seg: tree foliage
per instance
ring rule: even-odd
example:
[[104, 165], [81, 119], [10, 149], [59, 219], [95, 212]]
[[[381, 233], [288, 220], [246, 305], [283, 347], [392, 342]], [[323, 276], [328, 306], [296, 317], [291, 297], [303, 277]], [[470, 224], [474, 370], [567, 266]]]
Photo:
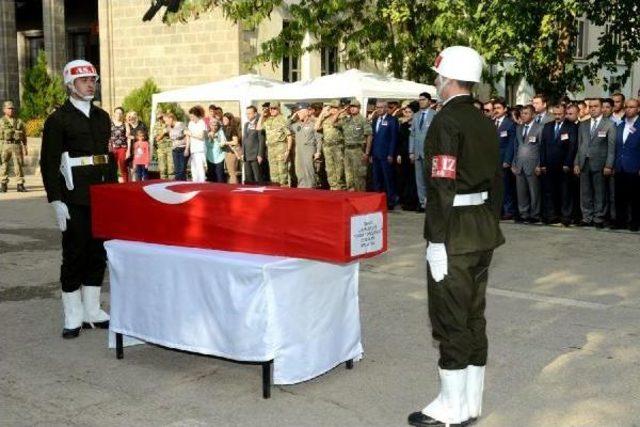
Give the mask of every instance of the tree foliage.
[[[611, 89], [614, 83], [624, 83], [630, 75], [631, 65], [640, 58], [639, 0], [556, 0], [534, 1], [506, 0], [301, 0], [293, 2], [278, 0], [184, 0], [178, 12], [166, 14], [164, 19], [167, 24], [184, 23], [220, 7], [226, 17], [237, 23], [254, 26], [269, 17], [274, 8], [282, 8], [290, 24], [275, 37], [262, 43], [260, 52], [254, 61], [278, 63], [284, 54], [299, 55], [305, 51], [317, 50], [324, 46], [339, 46], [341, 62], [348, 66], [357, 66], [366, 61], [382, 62], [395, 76], [420, 81], [433, 81], [431, 65], [438, 52], [446, 46], [460, 44], [474, 47], [483, 55], [492, 72], [485, 73], [485, 80], [491, 83], [501, 76], [506, 69], [525, 78], [537, 90], [556, 98], [568, 91], [573, 92], [582, 90], [584, 79]], [[578, 23], [581, 17], [606, 28], [585, 60], [576, 60], [574, 54]], [[307, 46], [302, 45], [306, 31], [313, 37], [314, 42]], [[610, 70], [612, 79], [602, 77], [602, 69]]]
[[47, 65], [44, 51], [40, 51], [37, 57], [36, 64], [31, 68], [27, 69], [24, 76], [23, 91], [20, 112], [20, 117], [26, 121], [32, 119], [42, 119], [51, 113], [54, 109], [63, 104], [67, 96], [61, 77], [57, 75], [51, 76], [47, 71]]
[[138, 114], [139, 119], [148, 126], [150, 125], [150, 121], [152, 102], [152, 95], [161, 91], [153, 79], [149, 78], [142, 85], [142, 86], [131, 91], [125, 98], [123, 102], [123, 107], [125, 112], [134, 111]]

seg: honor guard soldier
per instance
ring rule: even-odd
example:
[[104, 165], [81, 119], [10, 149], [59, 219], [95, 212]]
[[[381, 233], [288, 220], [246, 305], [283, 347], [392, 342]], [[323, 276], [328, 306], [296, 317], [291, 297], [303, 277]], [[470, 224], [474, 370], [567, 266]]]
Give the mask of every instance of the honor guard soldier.
[[365, 191], [368, 160], [371, 149], [371, 139], [372, 131], [371, 126], [363, 115], [360, 114], [360, 101], [353, 99], [348, 106], [348, 114], [343, 120], [343, 132], [345, 143], [344, 163], [345, 167], [345, 178], [347, 190], [354, 191]]
[[0, 143], [0, 192], [7, 192], [9, 180], [9, 163], [13, 161], [14, 173], [17, 178], [17, 192], [26, 192], [23, 168], [24, 160], [24, 156], [28, 154], [25, 126], [22, 120], [16, 117], [16, 113], [14, 105], [12, 101], [5, 101], [3, 104], [3, 116], [0, 120], [0, 135], [2, 139]]
[[427, 198], [424, 234], [428, 243], [426, 253], [429, 314], [432, 326], [432, 335], [439, 343], [440, 356], [439, 360], [440, 394], [421, 411], [412, 413], [407, 420], [411, 426], [452, 426], [467, 425], [480, 417], [487, 350], [486, 322], [484, 315], [488, 270], [494, 249], [505, 242], [498, 223], [502, 202], [502, 168], [499, 155], [499, 145], [494, 124], [474, 106], [471, 91], [474, 84], [480, 81], [483, 60], [476, 51], [468, 47], [455, 46], [444, 49], [437, 58], [433, 69], [438, 74], [435, 83], [444, 106], [434, 118], [428, 133], [425, 148], [425, 162], [429, 166], [426, 179]]
[[257, 127], [258, 131], [264, 129], [266, 141], [267, 157], [269, 162], [269, 166], [271, 182], [277, 183], [281, 186], [289, 186], [289, 165], [292, 143], [288, 137], [291, 133], [287, 120], [281, 113], [279, 102], [269, 102], [269, 113], [266, 118], [264, 114], [260, 116]]
[[164, 120], [164, 115], [161, 110], [157, 114], [156, 122], [153, 129], [154, 140], [160, 178], [165, 180], [174, 178], [174, 171], [172, 151], [172, 141], [169, 136], [169, 129]]
[[108, 150], [110, 134], [110, 119], [106, 112], [92, 104], [98, 78], [95, 67], [85, 60], [73, 60], [64, 67], [63, 78], [70, 96], [65, 103], [47, 118], [44, 125], [41, 159], [40, 164], [47, 198], [54, 211], [58, 226], [62, 232], [62, 263], [60, 276], [64, 314], [63, 338], [74, 338], [78, 336], [81, 328], [109, 328], [109, 315], [100, 309], [100, 292], [106, 265], [106, 256], [103, 241], [92, 238], [90, 202], [90, 185], [117, 182], [115, 163]]

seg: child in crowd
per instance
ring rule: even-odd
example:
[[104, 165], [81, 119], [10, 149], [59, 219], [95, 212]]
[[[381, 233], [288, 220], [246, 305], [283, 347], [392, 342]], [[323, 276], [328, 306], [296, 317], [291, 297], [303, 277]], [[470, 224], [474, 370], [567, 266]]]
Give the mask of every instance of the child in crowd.
[[147, 180], [147, 173], [150, 160], [149, 149], [149, 144], [145, 130], [140, 129], [135, 133], [136, 139], [134, 146], [134, 155], [133, 164], [135, 169], [136, 181], [143, 181]]

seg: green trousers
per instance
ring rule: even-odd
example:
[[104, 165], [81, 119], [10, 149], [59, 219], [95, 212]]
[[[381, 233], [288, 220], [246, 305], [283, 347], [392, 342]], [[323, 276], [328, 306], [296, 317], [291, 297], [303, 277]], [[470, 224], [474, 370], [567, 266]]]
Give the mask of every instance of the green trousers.
[[25, 182], [23, 168], [24, 161], [22, 144], [8, 143], [4, 143], [0, 148], [0, 156], [1, 160], [0, 173], [0, 182], [6, 184], [9, 182], [9, 164], [12, 160], [15, 175], [17, 179], [17, 184], [24, 184]]
[[485, 366], [487, 359], [488, 342], [486, 332], [486, 320], [484, 314], [486, 303], [486, 292], [488, 277], [488, 270], [494, 250], [457, 255], [448, 255], [448, 272], [443, 281], [436, 283], [432, 277], [430, 269], [427, 264], [428, 302], [433, 338], [439, 342], [440, 355], [439, 366], [443, 369], [452, 370], [463, 369], [470, 365]]

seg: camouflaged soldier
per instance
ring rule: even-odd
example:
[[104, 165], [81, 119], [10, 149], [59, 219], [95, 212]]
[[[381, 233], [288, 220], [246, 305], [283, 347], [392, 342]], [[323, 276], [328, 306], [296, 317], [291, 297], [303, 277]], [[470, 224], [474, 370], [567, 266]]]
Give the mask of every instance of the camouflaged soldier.
[[0, 134], [1, 138], [0, 153], [0, 192], [7, 192], [9, 179], [9, 161], [13, 163], [14, 172], [17, 178], [17, 192], [26, 192], [24, 185], [25, 181], [23, 172], [24, 156], [28, 154], [27, 148], [26, 131], [24, 122], [15, 116], [15, 108], [12, 101], [5, 101], [3, 104], [3, 116], [0, 120]]
[[360, 115], [360, 102], [354, 99], [347, 108], [349, 113], [343, 120], [342, 127], [345, 143], [344, 162], [346, 185], [347, 190], [352, 191], [366, 191], [366, 179], [368, 160], [371, 147], [371, 140], [372, 130], [371, 126], [364, 116]]
[[344, 155], [345, 149], [343, 133], [342, 134], [343, 119], [339, 117], [340, 113], [340, 105], [339, 101], [335, 100], [328, 103], [323, 110], [316, 125], [316, 130], [321, 131], [323, 136], [323, 144], [322, 148], [327, 175], [328, 182], [331, 190], [346, 190], [344, 175]]
[[153, 128], [153, 132], [154, 140], [159, 172], [161, 179], [173, 179], [174, 175], [174, 170], [172, 148], [172, 142], [169, 136], [169, 130], [164, 121], [163, 113], [159, 110], [157, 120]]
[[261, 116], [257, 126], [258, 130], [264, 129], [266, 137], [267, 157], [269, 162], [269, 166], [271, 182], [277, 183], [281, 186], [290, 186], [289, 173], [289, 166], [292, 140], [288, 137], [291, 133], [287, 119], [281, 114], [279, 102], [269, 102], [269, 116], [263, 121], [264, 114]]

